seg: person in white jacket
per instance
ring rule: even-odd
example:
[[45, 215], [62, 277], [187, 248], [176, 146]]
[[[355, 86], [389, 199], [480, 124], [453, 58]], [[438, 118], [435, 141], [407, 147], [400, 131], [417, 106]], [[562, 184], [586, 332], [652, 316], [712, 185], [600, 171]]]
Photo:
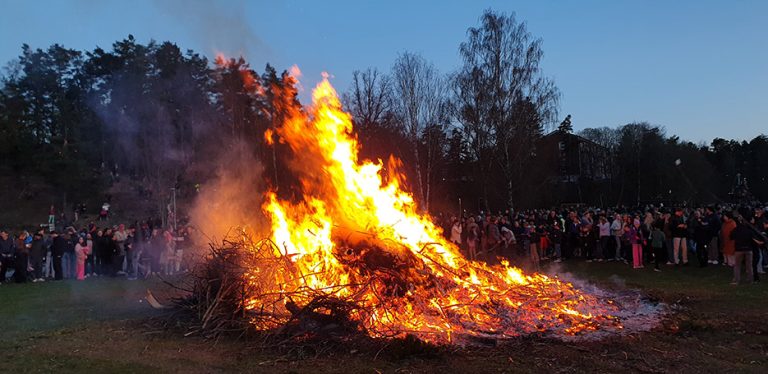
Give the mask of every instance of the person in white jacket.
[[451, 232], [450, 237], [451, 242], [460, 246], [462, 243], [461, 237], [462, 231], [462, 226], [460, 221], [455, 217], [453, 217], [452, 220]]

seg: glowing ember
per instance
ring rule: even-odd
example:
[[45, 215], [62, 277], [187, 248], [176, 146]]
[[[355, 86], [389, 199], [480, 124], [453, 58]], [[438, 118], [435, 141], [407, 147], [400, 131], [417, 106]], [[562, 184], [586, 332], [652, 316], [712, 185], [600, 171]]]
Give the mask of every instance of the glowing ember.
[[577, 290], [572, 284], [540, 274], [527, 275], [505, 262], [494, 266], [465, 259], [426, 215], [419, 214], [411, 194], [405, 191], [394, 160], [384, 170], [382, 162], [358, 161], [358, 143], [353, 134], [350, 116], [342, 110], [335, 91], [326, 77], [313, 92], [313, 106], [306, 111], [295, 111], [282, 126], [266, 135], [270, 140], [276, 137], [290, 146], [295, 154], [293, 169], [301, 177], [302, 201], [280, 201], [272, 191], [266, 194], [263, 209], [271, 223], [271, 238], [275, 246], [252, 248], [260, 256], [250, 272], [247, 308], [257, 329], [275, 329], [294, 319], [297, 311], [310, 309], [314, 314], [331, 316], [340, 312], [333, 301], [344, 300], [344, 316], [372, 337], [396, 337], [412, 334], [425, 341], [440, 343], [464, 342], [471, 337], [501, 339], [537, 332], [570, 335], [598, 329], [621, 329], [618, 319], [612, 316], [617, 309], [611, 302]]

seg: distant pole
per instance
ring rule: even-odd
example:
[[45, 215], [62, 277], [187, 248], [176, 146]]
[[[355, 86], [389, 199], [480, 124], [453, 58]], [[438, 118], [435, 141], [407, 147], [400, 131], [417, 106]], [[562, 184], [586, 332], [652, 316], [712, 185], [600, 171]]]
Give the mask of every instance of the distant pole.
[[463, 216], [462, 203], [460, 196], [458, 199], [459, 207], [459, 211], [458, 215], [460, 221]]
[[176, 187], [172, 188], [172, 195], [173, 215], [173, 225], [174, 231], [177, 230], [177, 219], [176, 214], [177, 216], [176, 201]]

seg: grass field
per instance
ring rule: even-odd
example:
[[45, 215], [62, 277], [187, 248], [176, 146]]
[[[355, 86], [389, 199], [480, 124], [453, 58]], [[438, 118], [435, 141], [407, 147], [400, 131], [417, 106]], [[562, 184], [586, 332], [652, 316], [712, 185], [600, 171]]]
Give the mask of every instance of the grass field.
[[142, 298], [149, 287], [162, 297], [164, 285], [157, 281], [92, 278], [82, 282], [69, 281], [0, 286], [0, 372], [40, 373], [95, 372], [124, 373], [171, 372], [198, 373], [233, 372], [339, 373], [498, 372], [676, 372], [699, 373], [746, 372], [765, 373], [768, 367], [768, 284], [729, 286], [730, 270], [723, 267], [664, 269], [663, 273], [654, 273], [651, 269], [633, 270], [623, 265], [573, 262], [557, 269], [607, 288], [637, 290], [670, 305], [670, 312], [660, 326], [649, 332], [613, 337], [598, 342], [564, 342], [535, 337], [519, 339], [500, 346], [442, 350], [428, 355], [378, 355], [351, 347], [318, 355], [299, 350], [287, 353], [250, 349], [247, 342], [225, 339], [214, 341], [159, 328], [152, 321], [163, 317], [162, 312], [151, 309]]

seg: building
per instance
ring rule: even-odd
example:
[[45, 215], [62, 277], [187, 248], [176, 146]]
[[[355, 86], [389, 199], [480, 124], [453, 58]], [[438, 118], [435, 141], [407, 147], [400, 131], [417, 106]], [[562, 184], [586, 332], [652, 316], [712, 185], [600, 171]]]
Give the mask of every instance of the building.
[[601, 200], [610, 186], [612, 174], [613, 158], [609, 149], [585, 138], [563, 130], [555, 130], [541, 138], [537, 148], [538, 154], [542, 159], [542, 163], [548, 170], [549, 179], [547, 179], [552, 191], [552, 201], [559, 203], [579, 203], [602, 204]]

